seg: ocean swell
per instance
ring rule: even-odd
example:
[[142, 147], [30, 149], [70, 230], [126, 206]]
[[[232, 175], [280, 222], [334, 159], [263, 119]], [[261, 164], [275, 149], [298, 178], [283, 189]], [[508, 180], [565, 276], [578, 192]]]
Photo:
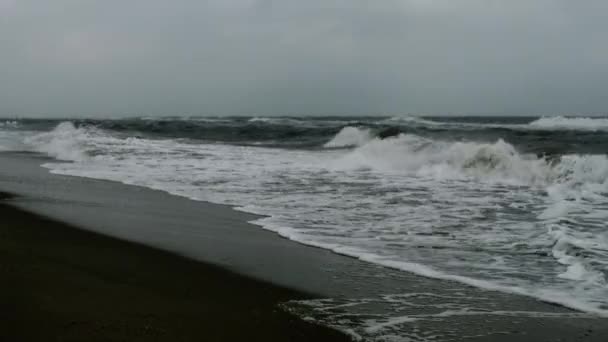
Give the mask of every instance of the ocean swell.
[[566, 117], [559, 116], [555, 117], [542, 117], [530, 123], [529, 127], [537, 129], [560, 130], [572, 130], [595, 131], [604, 131], [608, 130], [608, 119], [604, 118], [574, 117]]

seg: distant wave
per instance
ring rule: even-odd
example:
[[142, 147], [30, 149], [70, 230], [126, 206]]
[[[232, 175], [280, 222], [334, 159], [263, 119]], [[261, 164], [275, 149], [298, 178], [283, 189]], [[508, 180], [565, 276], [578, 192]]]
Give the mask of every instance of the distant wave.
[[381, 120], [380, 123], [392, 125], [398, 125], [421, 126], [432, 126], [453, 125], [455, 124], [460, 125], [463, 123], [452, 123], [432, 120], [432, 119], [415, 116], [396, 116], [387, 119]]
[[529, 126], [533, 128], [567, 130], [582, 130], [593, 131], [608, 130], [608, 118], [571, 117], [565, 117], [560, 116], [556, 117], [543, 117], [530, 123]]
[[[599, 154], [605, 152], [608, 145], [608, 118], [574, 118], [552, 117], [543, 118], [477, 117], [409, 117], [304, 117], [188, 117], [142, 118], [115, 120], [80, 119], [71, 121], [74, 128], [102, 130], [110, 135], [157, 139], [171, 139], [265, 147], [278, 147], [294, 149], [343, 148], [362, 146], [377, 136], [385, 137], [404, 133], [437, 140], [467, 140], [489, 142], [501, 139], [515, 146], [519, 151], [552, 156], [573, 153]], [[6, 131], [14, 130], [51, 131], [61, 120], [8, 120], [0, 122], [0, 127]]]
[[154, 117], [147, 116], [143, 117], [139, 117], [135, 119], [145, 121], [187, 121], [215, 123], [228, 123], [233, 121], [230, 118], [212, 117], [204, 117], [188, 116], [178, 117], [174, 116], [166, 117], [168, 116]]
[[444, 117], [439, 119], [416, 117], [396, 117], [385, 120], [384, 123], [417, 127], [424, 126], [434, 128], [443, 127], [448, 128], [481, 129], [500, 129], [523, 130], [572, 130], [595, 131], [608, 131], [608, 118], [576, 117], [565, 117], [561, 116], [547, 117], [549, 116], [536, 119], [528, 123], [521, 123], [517, 124], [509, 123], [483, 122], [472, 122], [466, 118], [456, 118]]
[[250, 123], [260, 123], [274, 125], [292, 125], [297, 126], [307, 122], [305, 121], [307, 120], [302, 120], [294, 118], [276, 117], [255, 117], [248, 120], [246, 120]]
[[15, 128], [19, 126], [19, 124], [17, 121], [13, 120], [8, 120], [6, 121], [0, 121], [0, 127], [2, 127]]
[[[460, 179], [464, 177], [474, 177], [479, 179], [515, 182], [531, 185], [540, 183], [547, 184], [565, 177], [572, 177], [576, 175], [590, 177], [590, 170], [598, 170], [593, 175], [594, 182], [605, 182], [608, 187], [608, 162], [605, 155], [587, 156], [575, 154], [562, 156], [556, 160], [552, 160], [532, 154], [521, 153], [511, 144], [500, 139], [492, 143], [465, 141], [438, 140], [413, 134], [401, 134], [385, 139], [376, 138], [369, 128], [346, 126], [324, 145], [328, 148], [357, 147], [333, 163], [334, 167], [349, 169], [365, 169], [412, 174], [442, 179]], [[128, 141], [138, 140], [134, 138], [118, 138], [106, 131], [90, 125], [77, 126], [69, 121], [59, 123], [52, 131], [35, 134], [25, 138], [25, 142], [39, 152], [45, 153], [57, 159], [69, 161], [81, 161], [95, 155], [101, 149]], [[582, 162], [593, 163], [581, 165]], [[146, 140], [151, 143], [155, 140]]]

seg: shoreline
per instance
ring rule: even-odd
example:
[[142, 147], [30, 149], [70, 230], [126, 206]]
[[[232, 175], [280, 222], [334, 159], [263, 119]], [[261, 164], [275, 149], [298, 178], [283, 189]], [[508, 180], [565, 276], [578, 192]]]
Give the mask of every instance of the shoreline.
[[[229, 206], [191, 200], [158, 190], [106, 180], [52, 174], [40, 165], [50, 159], [36, 154], [0, 153], [0, 189], [17, 194], [11, 202], [13, 206], [90, 233], [153, 249], [193, 263], [198, 263], [296, 294], [292, 299], [307, 299], [312, 292], [314, 297], [328, 299], [323, 303], [335, 303], [341, 308], [318, 313], [301, 306], [289, 311], [325, 326], [331, 326], [352, 336], [362, 336], [365, 340], [392, 333], [405, 336], [420, 333], [459, 341], [529, 341], [548, 340], [604, 342], [608, 336], [608, 320], [579, 313], [567, 308], [518, 295], [485, 290], [446, 280], [439, 280], [384, 267], [315, 247], [300, 244], [247, 222], [260, 216], [235, 210]], [[400, 307], [384, 299], [404, 297], [405, 302]], [[377, 322], [377, 327], [367, 331], [365, 319]], [[453, 339], [456, 330], [462, 338]], [[343, 318], [351, 323], [342, 324]]]
[[[324, 249], [298, 243], [250, 222], [263, 216], [235, 210], [232, 206], [201, 201], [195, 201], [160, 190], [108, 180], [54, 174], [40, 165], [55, 159], [32, 153], [7, 152], [0, 154], [0, 190], [18, 195], [11, 203], [21, 209], [92, 232], [170, 252], [187, 258], [221, 267], [242, 275], [306, 293], [312, 293], [327, 297], [341, 295], [346, 292], [353, 292], [352, 281], [336, 279], [334, 272], [349, 274], [363, 266], [367, 273], [383, 273], [387, 270], [380, 265], [371, 264]], [[403, 274], [395, 270], [394, 275]]]
[[308, 294], [242, 276], [216, 266], [192, 260], [167, 252], [87, 231], [22, 210], [10, 205], [10, 194], [0, 193], [0, 214], [4, 221], [0, 243], [0, 251], [3, 261], [0, 297], [3, 318], [0, 339], [13, 341], [28, 340], [72, 340], [187, 341], [195, 339], [214, 341], [234, 341], [256, 339], [271, 341], [350, 341], [348, 337], [337, 331], [304, 321], [278, 308], [278, 304], [290, 300], [312, 298]]
[[[422, 272], [405, 268], [388, 263], [380, 263], [376, 261], [370, 261], [355, 255], [336, 251], [311, 243], [304, 242], [282, 235], [279, 231], [267, 228], [259, 221], [270, 216], [245, 210], [241, 205], [221, 204], [205, 200], [196, 199], [161, 189], [155, 189], [142, 185], [133, 184], [109, 179], [98, 179], [77, 175], [66, 175], [59, 173], [53, 173], [52, 169], [45, 167], [43, 163], [40, 167], [49, 173], [56, 176], [72, 178], [78, 178], [84, 181], [89, 181], [94, 180], [98, 182], [105, 182], [119, 184], [129, 187], [133, 187], [138, 188], [142, 191], [148, 191], [159, 192], [170, 197], [175, 197], [198, 203], [207, 206], [217, 206], [226, 208], [235, 213], [243, 214], [248, 218], [243, 218], [247, 225], [254, 226], [266, 232], [270, 232], [276, 237], [305, 247], [315, 249], [321, 252], [348, 258], [357, 262], [369, 263], [381, 268], [398, 272], [404, 272], [419, 277], [442, 281], [455, 282], [466, 287], [472, 287], [483, 291], [498, 292], [509, 295], [521, 296], [550, 305], [554, 305], [561, 308], [608, 319], [608, 315], [603, 312], [599, 312], [592, 310], [586, 310], [579, 305], [566, 303], [552, 298], [535, 295], [524, 290], [517, 291], [500, 285], [487, 284], [479, 285], [485, 282], [475, 279], [440, 273], [433, 270]], [[185, 256], [198, 260], [195, 256]], [[266, 278], [259, 278], [265, 281]]]

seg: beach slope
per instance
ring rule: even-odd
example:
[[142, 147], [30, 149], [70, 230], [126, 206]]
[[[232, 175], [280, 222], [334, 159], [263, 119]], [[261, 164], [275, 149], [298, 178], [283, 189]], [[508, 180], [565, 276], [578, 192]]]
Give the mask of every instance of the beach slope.
[[0, 341], [239, 341], [252, 340], [275, 341], [348, 341], [347, 337], [338, 332], [302, 321], [278, 309], [277, 304], [292, 299], [306, 298], [305, 294], [241, 276], [215, 266], [194, 261], [151, 248], [81, 230], [27, 212], [4, 203], [8, 195], [2, 194], [0, 204], [0, 279]]

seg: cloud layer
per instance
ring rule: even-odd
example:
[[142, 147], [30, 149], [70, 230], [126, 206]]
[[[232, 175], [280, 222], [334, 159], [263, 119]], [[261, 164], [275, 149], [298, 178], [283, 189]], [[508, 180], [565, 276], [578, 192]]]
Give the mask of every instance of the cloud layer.
[[482, 0], [385, 0], [381, 1], [355, 0], [180, 0], [176, 1], [146, 0], [58, 0], [54, 1], [0, 0], [0, 115], [89, 115], [276, 114], [341, 114], [426, 113], [444, 114], [487, 113], [520, 114], [608, 113], [608, 46], [606, 42], [608, 2], [591, 0], [582, 2], [563, 0], [512, 1]]

